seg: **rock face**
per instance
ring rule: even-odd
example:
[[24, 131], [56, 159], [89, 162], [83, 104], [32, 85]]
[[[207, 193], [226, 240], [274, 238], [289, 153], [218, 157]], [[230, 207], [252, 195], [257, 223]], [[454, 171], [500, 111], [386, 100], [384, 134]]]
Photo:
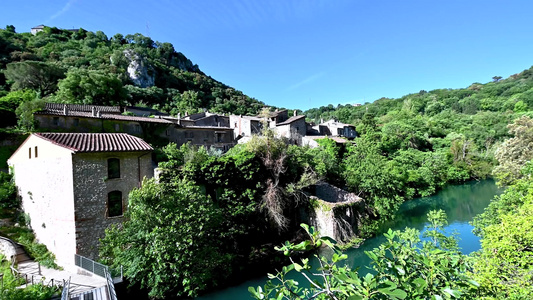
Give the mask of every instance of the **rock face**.
[[341, 189], [326, 183], [320, 183], [315, 186], [315, 196], [310, 196], [313, 204], [313, 209], [308, 216], [307, 222], [318, 230], [322, 236], [328, 236], [340, 242], [347, 241], [355, 237], [362, 220], [368, 217], [368, 213], [363, 199], [354, 194]]
[[144, 88], [153, 86], [155, 83], [155, 76], [153, 68], [149, 66], [147, 62], [133, 50], [129, 49], [130, 50], [124, 50], [124, 55], [129, 62], [127, 70], [128, 76], [133, 82], [137, 86]]

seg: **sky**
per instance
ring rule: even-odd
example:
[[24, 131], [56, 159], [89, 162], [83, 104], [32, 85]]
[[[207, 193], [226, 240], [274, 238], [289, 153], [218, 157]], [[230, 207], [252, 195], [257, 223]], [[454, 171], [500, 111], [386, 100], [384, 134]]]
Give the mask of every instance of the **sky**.
[[475, 82], [485, 83], [491, 81], [493, 76], [507, 77], [533, 66], [533, 23], [531, 19], [533, 1], [453, 0], [402, 0], [155, 0], [149, 1], [127, 0], [64, 0], [42, 1], [26, 0], [21, 2], [7, 1], [0, 6], [0, 27], [13, 24], [18, 32], [29, 32], [32, 27], [42, 24], [65, 29], [80, 28], [95, 32], [102, 31], [108, 36], [140, 33], [160, 42], [169, 42], [208, 75], [269, 105], [303, 110], [322, 106], [371, 102], [382, 97], [396, 98], [411, 93], [443, 88], [464, 88]]

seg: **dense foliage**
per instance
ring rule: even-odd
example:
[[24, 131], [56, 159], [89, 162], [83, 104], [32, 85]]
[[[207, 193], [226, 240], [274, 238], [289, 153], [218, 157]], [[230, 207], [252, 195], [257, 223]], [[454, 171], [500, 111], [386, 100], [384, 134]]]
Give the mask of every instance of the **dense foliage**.
[[[429, 225], [424, 235], [430, 239], [421, 242], [418, 230], [408, 229], [402, 232], [389, 230], [385, 235], [387, 240], [380, 247], [366, 253], [371, 260], [371, 272], [363, 272], [364, 276], [342, 263], [348, 257], [340, 251], [326, 238], [319, 238], [318, 233], [306, 225], [302, 225], [310, 235], [310, 239], [296, 245], [288, 242], [276, 249], [290, 256], [296, 252], [311, 249], [325, 244], [334, 251], [329, 257], [314, 255], [320, 266], [316, 269], [312, 268], [310, 260], [305, 258], [298, 262], [291, 258], [292, 264], [276, 274], [268, 274], [271, 280], [264, 287], [250, 288], [250, 292], [255, 299], [453, 299], [476, 290], [479, 284], [465, 274], [470, 267], [465, 257], [458, 251], [456, 239], [444, 235], [443, 227], [446, 223], [446, 217], [443, 211], [431, 211], [428, 215]], [[293, 270], [300, 273], [309, 283], [309, 287], [285, 276]]]
[[[208, 76], [181, 53], [176, 51], [172, 44], [156, 42], [140, 34], [116, 35], [109, 38], [101, 31], [92, 32], [81, 29], [74, 31], [47, 27], [35, 35], [28, 33], [16, 33], [13, 26], [0, 29], [0, 116], [11, 116], [20, 103], [38, 99], [44, 99], [49, 102], [107, 105], [136, 105], [153, 107], [174, 115], [197, 112], [203, 109], [221, 113], [248, 114], [256, 114], [265, 104]], [[2, 126], [14, 125], [13, 119], [0, 121]], [[140, 66], [132, 72], [138, 75], [130, 76], [127, 71], [135, 65]], [[139, 75], [140, 79], [134, 77]]]
[[[255, 299], [463, 299], [531, 299], [533, 295], [533, 168], [528, 148], [529, 142], [530, 118], [523, 117], [508, 126], [513, 137], [506, 140], [497, 151], [499, 166], [494, 172], [497, 178], [505, 179], [499, 184], [511, 184], [501, 196], [497, 196], [480, 216], [474, 219], [475, 232], [482, 237], [482, 249], [469, 257], [459, 254], [455, 238], [446, 236], [442, 230], [446, 223], [444, 212], [432, 211], [427, 215], [431, 225], [424, 235], [430, 239], [419, 246], [418, 232], [409, 229], [402, 233], [389, 231], [385, 236], [388, 240], [379, 247], [366, 253], [370, 258], [373, 272], [363, 276], [340, 263], [347, 257], [336, 249], [330, 259], [324, 256], [316, 256], [320, 266], [315, 270], [306, 258], [299, 262], [291, 259], [291, 264], [275, 275], [269, 275], [271, 281], [263, 287], [249, 289]], [[329, 240], [320, 237], [312, 230], [308, 230], [311, 239], [298, 244], [287, 242], [277, 249], [288, 255], [295, 251], [308, 250], [323, 243], [333, 248]], [[305, 279], [311, 283], [307, 286], [285, 276], [293, 270], [303, 274]], [[519, 173], [512, 168], [519, 168]]]

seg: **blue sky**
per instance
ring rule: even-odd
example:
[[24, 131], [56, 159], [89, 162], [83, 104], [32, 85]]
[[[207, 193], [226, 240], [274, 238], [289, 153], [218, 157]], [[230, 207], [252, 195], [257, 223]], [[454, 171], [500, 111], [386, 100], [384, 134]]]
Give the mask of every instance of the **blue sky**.
[[69, 0], [39, 1], [28, 0], [3, 2], [0, 11], [0, 26], [15, 25], [17, 32], [28, 32], [31, 27], [41, 24], [63, 28], [82, 28], [92, 31], [102, 30], [109, 38], [117, 33], [128, 34], [139, 33], [149, 36], [156, 41], [171, 43], [210, 76], [270, 105], [303, 109], [328, 105], [371, 102], [381, 97], [398, 97], [423, 90], [466, 87], [475, 82], [487, 83], [495, 75], [506, 77], [533, 66], [533, 23], [531, 19], [533, 1], [454, 0], [450, 1], [428, 0], [419, 1], [301, 0], [156, 0], [150, 1], [124, 0]]

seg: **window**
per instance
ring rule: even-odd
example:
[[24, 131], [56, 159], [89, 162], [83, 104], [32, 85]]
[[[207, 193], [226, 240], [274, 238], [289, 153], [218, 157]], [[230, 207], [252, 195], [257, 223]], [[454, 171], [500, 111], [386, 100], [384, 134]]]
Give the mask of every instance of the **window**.
[[74, 118], [73, 121], [73, 125], [75, 126], [79, 126], [79, 118]]
[[108, 194], [108, 201], [107, 206], [108, 210], [108, 217], [114, 217], [121, 216], [123, 215], [122, 196], [122, 192], [120, 191], [113, 191], [109, 193]]
[[31, 156], [32, 150], [30, 146], [29, 151], [29, 159], [31, 159], [32, 155]]
[[134, 132], [136, 133], [140, 133], [141, 131], [141, 126], [139, 124], [135, 124]]
[[37, 158], [38, 156], [38, 148], [36, 145], [34, 149], [34, 155], [35, 153], [34, 157]]
[[216, 143], [222, 143], [223, 141], [223, 133], [215, 133], [216, 137]]
[[120, 178], [120, 160], [117, 158], [111, 158], [109, 159], [108, 160], [108, 179], [119, 178]]
[[54, 126], [58, 126], [59, 124], [59, 117], [53, 117], [53, 124]]

